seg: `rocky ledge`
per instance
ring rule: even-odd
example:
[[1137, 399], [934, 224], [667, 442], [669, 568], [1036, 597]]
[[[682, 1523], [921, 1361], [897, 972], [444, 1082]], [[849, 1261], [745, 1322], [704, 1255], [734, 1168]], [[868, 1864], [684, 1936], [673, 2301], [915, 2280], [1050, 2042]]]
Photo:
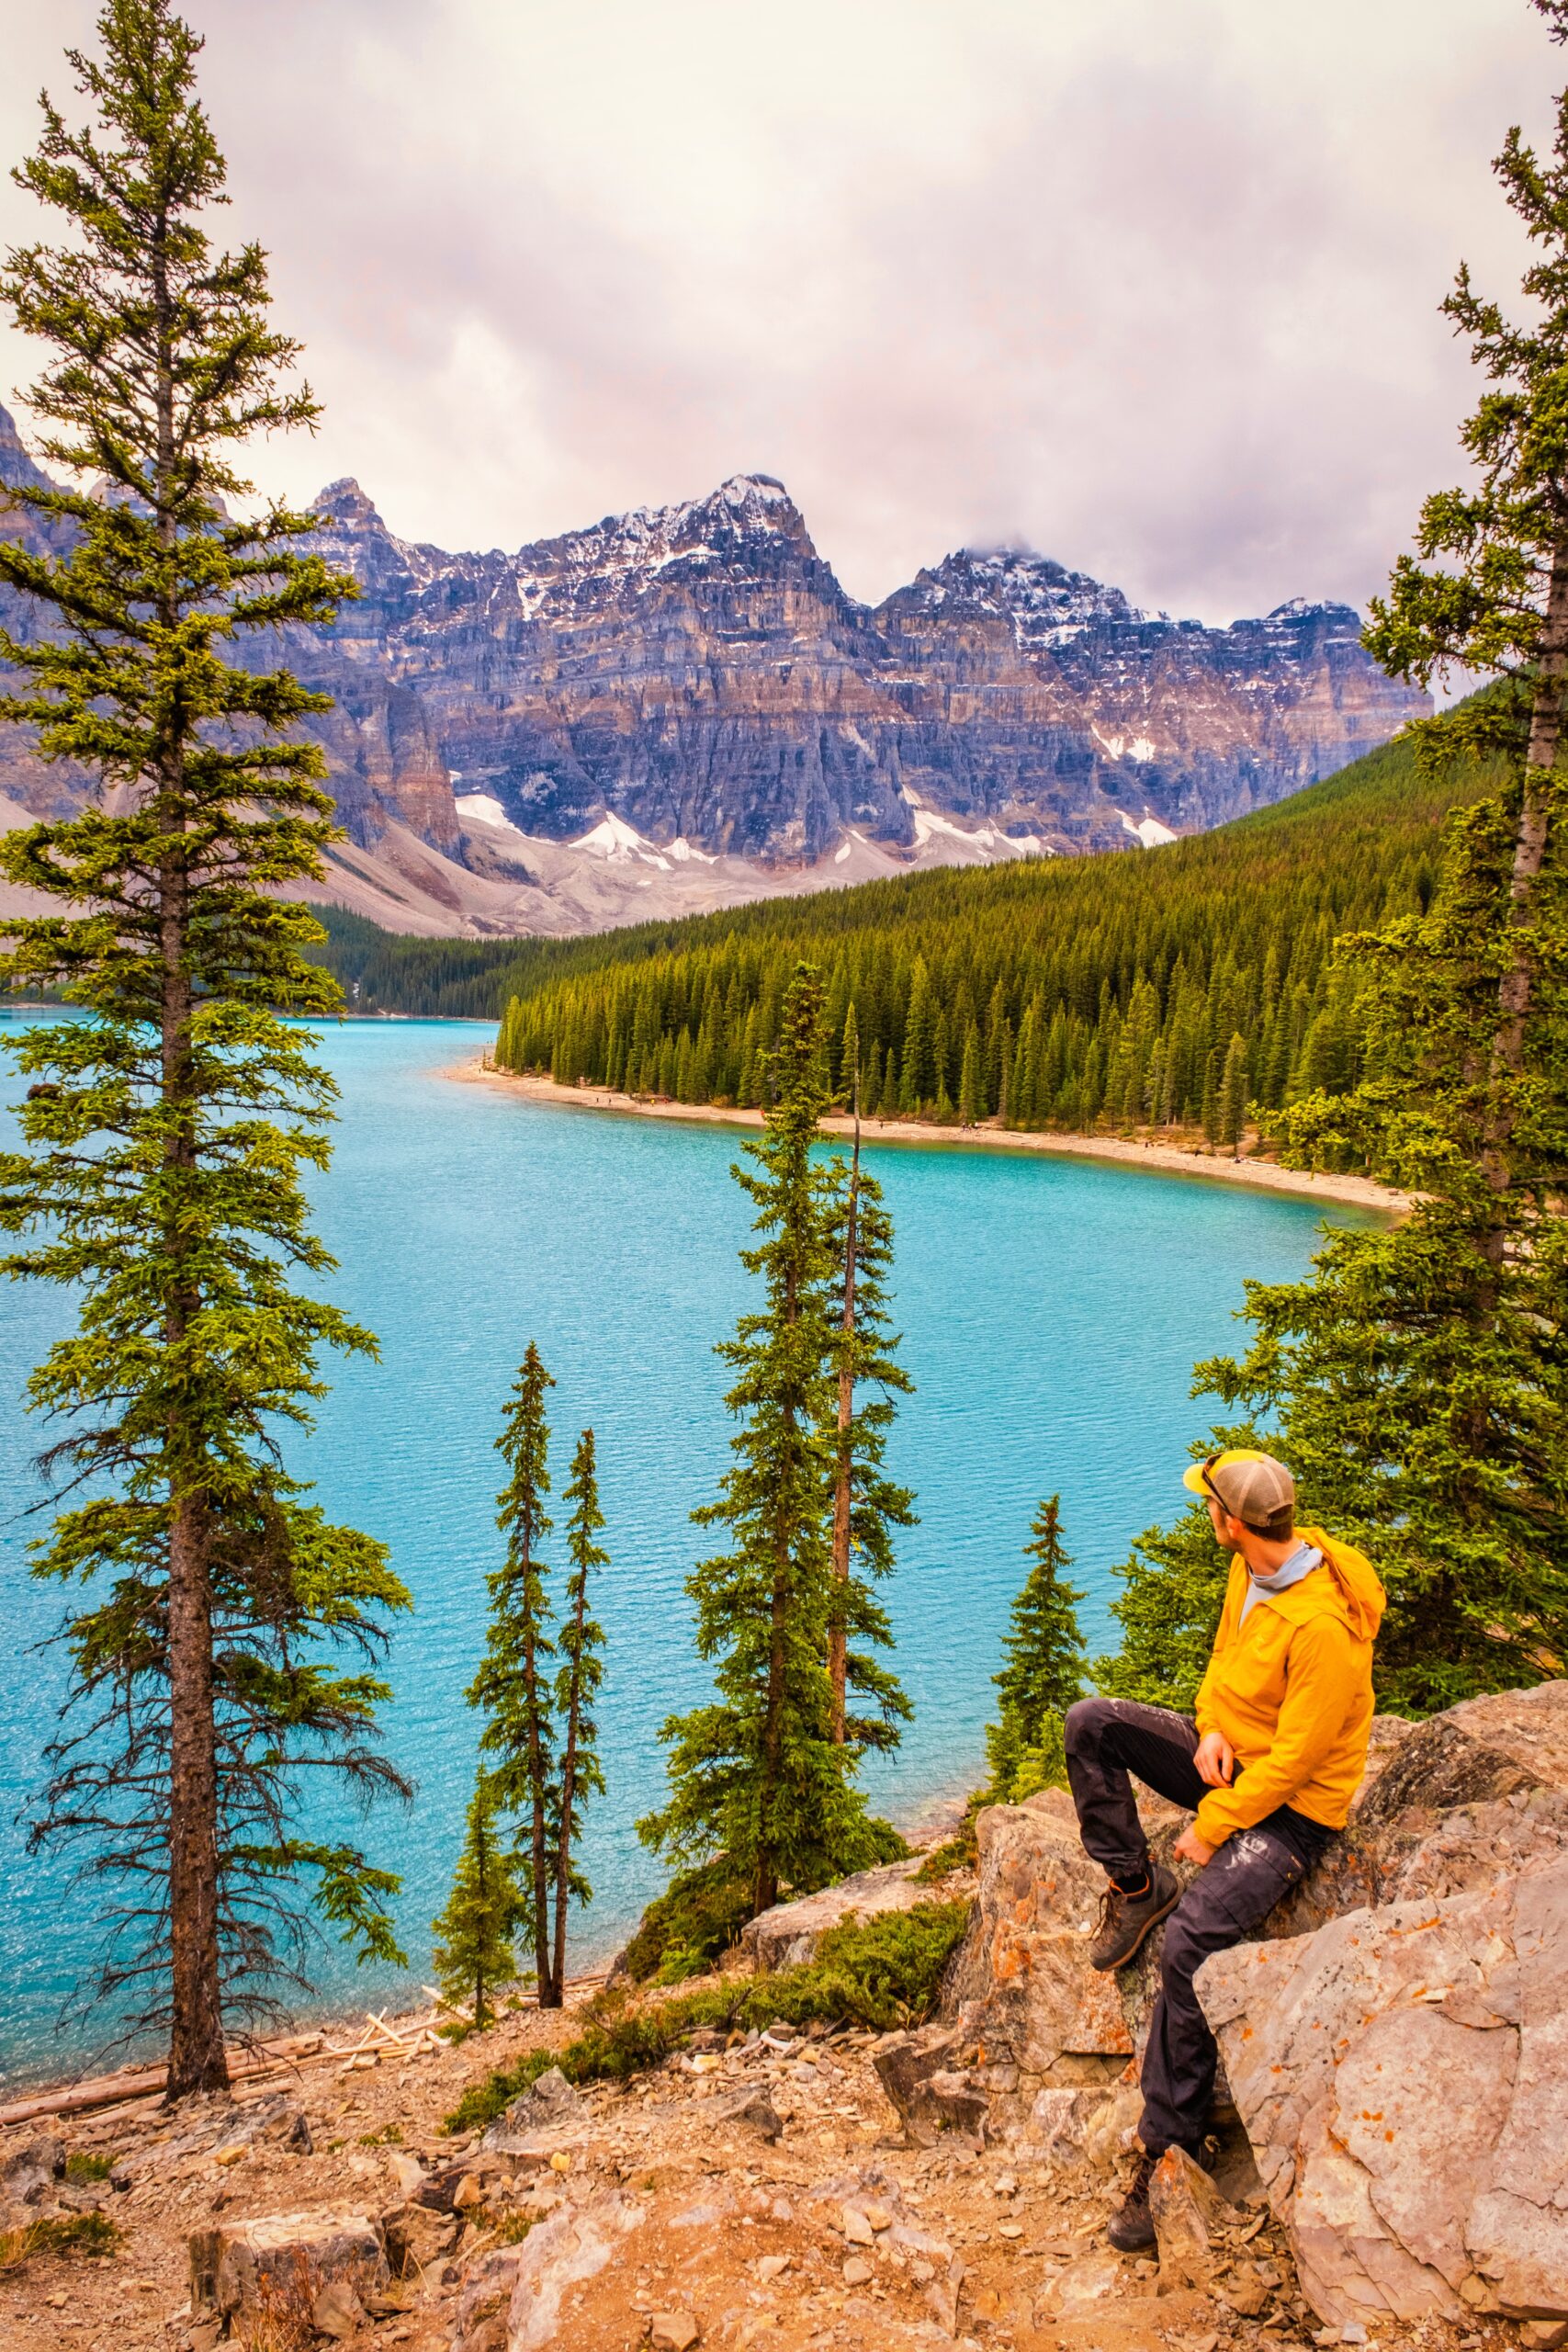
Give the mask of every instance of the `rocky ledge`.
[[[465, 2081], [571, 2037], [579, 2019], [524, 2013], [457, 2050], [417, 2041], [406, 2063], [352, 2065], [166, 2117], [151, 2100], [86, 2122], [0, 2132], [0, 2229], [103, 2215], [119, 2242], [96, 2262], [40, 2245], [0, 2274], [0, 2338], [8, 2351], [208, 2352], [224, 2341], [288, 2352], [333, 2341], [425, 2352], [609, 2352], [648, 2344], [658, 2352], [880, 2352], [908, 2345], [979, 2352], [1275, 2352], [1339, 2343], [1449, 2352], [1568, 2345], [1568, 1683], [1461, 1706], [1424, 1726], [1382, 1723], [1348, 1837], [1263, 1939], [1212, 1961], [1200, 1982], [1228, 2070], [1213, 2178], [1175, 2153], [1155, 2177], [1156, 2255], [1135, 2261], [1111, 2252], [1102, 2231], [1131, 2167], [1137, 2052], [1151, 2001], [1152, 1958], [1107, 1983], [1086, 1968], [1081, 1938], [1099, 1890], [1059, 1792], [981, 1815], [973, 1917], [933, 2024], [887, 2035], [843, 2028], [695, 2034], [657, 2071], [579, 2090], [552, 2070], [480, 2136], [443, 2129]], [[797, 1958], [838, 1918], [911, 1899], [907, 1865], [770, 1915], [756, 1944]], [[1153, 1806], [1150, 1831], [1168, 1847], [1182, 1816]]]

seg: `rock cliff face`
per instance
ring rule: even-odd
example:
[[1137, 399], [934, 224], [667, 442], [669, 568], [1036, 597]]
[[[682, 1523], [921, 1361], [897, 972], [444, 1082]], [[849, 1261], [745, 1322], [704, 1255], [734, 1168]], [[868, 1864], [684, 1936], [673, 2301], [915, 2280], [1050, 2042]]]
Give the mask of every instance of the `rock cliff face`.
[[[609, 820], [680, 860], [743, 859], [774, 876], [829, 859], [823, 879], [850, 879], [867, 857], [1003, 856], [1154, 843], [1279, 798], [1383, 741], [1425, 702], [1382, 675], [1362, 650], [1349, 607], [1296, 603], [1223, 630], [1138, 612], [1116, 591], [1031, 553], [962, 551], [872, 609], [847, 596], [780, 482], [749, 474], [686, 504], [626, 514], [515, 551], [455, 555], [396, 538], [355, 481], [334, 482], [318, 500], [321, 552], [354, 573], [363, 591], [332, 632], [290, 634], [288, 660], [340, 706], [321, 726], [344, 825], [363, 851], [393, 829], [474, 872], [494, 876], [498, 826], [513, 871], [530, 878], [526, 842], [576, 843]], [[72, 786], [46, 780], [14, 737], [0, 752], [0, 784], [40, 809]], [[0, 410], [0, 481], [32, 469]]]

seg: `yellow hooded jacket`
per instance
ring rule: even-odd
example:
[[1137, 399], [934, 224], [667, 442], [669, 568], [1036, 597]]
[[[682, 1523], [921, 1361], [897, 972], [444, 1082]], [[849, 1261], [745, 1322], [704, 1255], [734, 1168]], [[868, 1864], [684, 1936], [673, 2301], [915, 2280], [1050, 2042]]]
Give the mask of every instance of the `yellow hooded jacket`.
[[1213, 1848], [1285, 1804], [1328, 1828], [1342, 1828], [1364, 1771], [1373, 1702], [1371, 1649], [1386, 1604], [1383, 1588], [1363, 1555], [1313, 1527], [1302, 1527], [1300, 1539], [1323, 1552], [1322, 1565], [1277, 1596], [1259, 1592], [1244, 1626], [1240, 1615], [1249, 1579], [1244, 1557], [1233, 1555], [1224, 1611], [1194, 1712], [1201, 1735], [1217, 1730], [1233, 1746], [1240, 1769], [1232, 1786], [1210, 1790], [1196, 1812], [1198, 1837]]

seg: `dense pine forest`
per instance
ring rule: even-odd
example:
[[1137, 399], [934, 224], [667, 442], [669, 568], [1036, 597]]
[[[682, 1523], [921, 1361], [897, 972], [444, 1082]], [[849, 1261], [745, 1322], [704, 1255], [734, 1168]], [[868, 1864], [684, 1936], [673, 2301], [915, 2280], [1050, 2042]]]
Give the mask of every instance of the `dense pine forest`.
[[1467, 792], [1465, 776], [1423, 777], [1409, 746], [1396, 742], [1276, 808], [1166, 849], [1066, 862], [938, 872], [567, 943], [396, 942], [351, 919], [333, 917], [330, 956], [364, 1010], [502, 1014], [496, 1057], [502, 1067], [685, 1101], [760, 1103], [785, 986], [800, 959], [817, 964], [827, 986], [832, 1088], [848, 1094], [846, 1035], [858, 1042], [863, 1108], [868, 1114], [1083, 1130], [1100, 1125], [1198, 1130], [1221, 1146], [1235, 1143], [1253, 1107], [1274, 1111], [1303, 1092], [1344, 1091], [1364, 1074], [1359, 973], [1333, 964], [1336, 937], [1427, 909], [1436, 882], [1440, 817]]

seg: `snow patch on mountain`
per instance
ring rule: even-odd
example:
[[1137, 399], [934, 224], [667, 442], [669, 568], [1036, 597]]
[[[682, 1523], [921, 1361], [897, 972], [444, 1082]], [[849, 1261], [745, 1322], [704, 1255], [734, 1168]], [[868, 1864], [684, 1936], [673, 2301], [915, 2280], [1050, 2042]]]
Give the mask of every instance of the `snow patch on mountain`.
[[1126, 811], [1118, 808], [1116, 812], [1126, 832], [1140, 842], [1145, 849], [1174, 842], [1179, 837], [1173, 831], [1150, 815], [1135, 822]]

